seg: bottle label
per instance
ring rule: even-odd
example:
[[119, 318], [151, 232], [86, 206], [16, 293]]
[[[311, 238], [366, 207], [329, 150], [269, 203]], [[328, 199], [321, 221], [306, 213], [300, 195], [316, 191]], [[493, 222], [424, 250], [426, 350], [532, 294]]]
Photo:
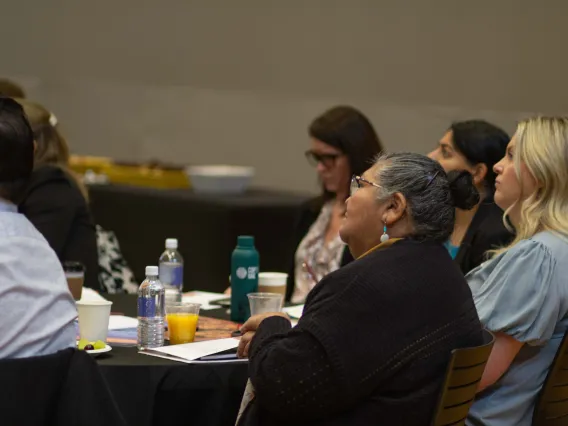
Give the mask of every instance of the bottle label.
[[138, 297], [138, 317], [142, 317], [151, 318], [156, 317], [157, 313], [156, 298]]
[[160, 264], [159, 269], [159, 278], [161, 282], [165, 285], [173, 286], [181, 291], [183, 286], [183, 265], [176, 263], [169, 263], [165, 262]]

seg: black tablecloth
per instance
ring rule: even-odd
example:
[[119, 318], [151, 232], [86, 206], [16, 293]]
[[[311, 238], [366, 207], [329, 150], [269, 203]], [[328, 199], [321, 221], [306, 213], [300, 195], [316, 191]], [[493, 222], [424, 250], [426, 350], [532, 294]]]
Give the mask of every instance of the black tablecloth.
[[[201, 364], [187, 364], [145, 355], [138, 354], [137, 349], [129, 347], [114, 347], [110, 353], [101, 355], [97, 360], [121, 411], [130, 425], [137, 426], [158, 425], [162, 426], [173, 425], [177, 426], [204, 425], [234, 425], [248, 376], [247, 363]], [[104, 295], [113, 302], [112, 311], [134, 316], [136, 311], [136, 298], [132, 295]], [[220, 309], [201, 313], [205, 316], [220, 318], [227, 318], [225, 309]]]
[[230, 272], [230, 257], [238, 235], [253, 235], [260, 255], [260, 269], [264, 271], [288, 271], [292, 261], [295, 248], [291, 237], [298, 208], [309, 196], [275, 191], [253, 190], [241, 195], [209, 195], [197, 194], [189, 190], [166, 190], [114, 185], [89, 187], [92, 209], [96, 223], [116, 233], [124, 255], [139, 281], [144, 280], [144, 266], [157, 264], [159, 256], [163, 251], [166, 238], [178, 238], [182, 255], [185, 261], [184, 287], [185, 291], [197, 289], [216, 292], [223, 291], [228, 285], [228, 276]]

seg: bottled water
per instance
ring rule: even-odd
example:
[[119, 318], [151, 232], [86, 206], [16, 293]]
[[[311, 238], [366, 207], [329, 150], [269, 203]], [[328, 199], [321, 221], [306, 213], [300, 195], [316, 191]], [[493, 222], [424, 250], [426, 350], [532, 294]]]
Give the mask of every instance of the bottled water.
[[160, 257], [159, 262], [159, 277], [166, 290], [166, 296], [168, 300], [181, 301], [181, 295], [183, 288], [183, 275], [184, 263], [181, 254], [177, 251], [178, 245], [178, 240], [173, 238], [167, 238], [165, 245], [166, 249]]
[[146, 278], [139, 287], [138, 294], [138, 332], [137, 341], [139, 349], [152, 348], [160, 347], [164, 345], [164, 328], [165, 306], [165, 289], [158, 277], [160, 269], [156, 266], [146, 266]]

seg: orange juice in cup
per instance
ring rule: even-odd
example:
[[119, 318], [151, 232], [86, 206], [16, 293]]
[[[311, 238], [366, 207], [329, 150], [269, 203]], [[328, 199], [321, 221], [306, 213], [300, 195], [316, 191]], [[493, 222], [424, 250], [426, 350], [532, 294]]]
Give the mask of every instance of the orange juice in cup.
[[182, 302], [171, 304], [166, 306], [167, 314], [167, 318], [169, 334], [169, 340], [171, 345], [186, 343], [190, 343], [194, 341], [199, 315], [200, 304]]

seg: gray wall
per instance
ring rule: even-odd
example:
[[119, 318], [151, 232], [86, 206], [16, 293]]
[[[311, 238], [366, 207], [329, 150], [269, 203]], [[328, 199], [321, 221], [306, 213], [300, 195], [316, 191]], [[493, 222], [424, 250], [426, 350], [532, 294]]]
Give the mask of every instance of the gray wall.
[[371, 118], [389, 150], [429, 151], [451, 120], [475, 117], [491, 119], [512, 132], [516, 120], [530, 112], [562, 113], [568, 110], [565, 83], [568, 61], [566, 54], [568, 3], [561, 0], [477, 0], [397, 0], [200, 0], [112, 0], [87, 1], [26, 0], [3, 3], [0, 31], [1, 74], [21, 80], [32, 96], [56, 111], [75, 153], [138, 159], [156, 158], [183, 163], [230, 163], [256, 166], [256, 185], [299, 190], [316, 190], [314, 174], [302, 156], [308, 142], [305, 130], [310, 120], [332, 104], [347, 103], [359, 107]]

